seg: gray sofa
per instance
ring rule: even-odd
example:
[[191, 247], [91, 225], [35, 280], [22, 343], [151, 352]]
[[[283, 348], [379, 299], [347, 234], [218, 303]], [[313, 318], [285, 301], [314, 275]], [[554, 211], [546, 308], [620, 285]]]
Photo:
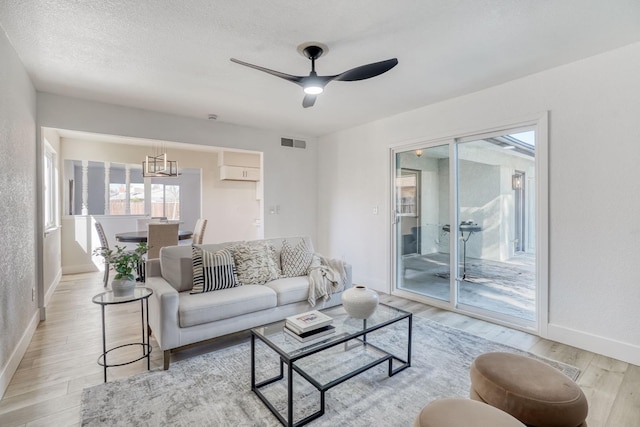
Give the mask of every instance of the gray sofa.
[[[154, 291], [149, 300], [149, 325], [159, 346], [164, 353], [164, 370], [168, 369], [170, 361], [170, 351], [185, 346], [280, 320], [292, 315], [315, 309], [321, 309], [341, 304], [342, 292], [334, 293], [328, 301], [319, 300], [313, 308], [307, 301], [309, 288], [308, 276], [281, 278], [259, 285], [244, 285], [232, 288], [196, 294], [190, 294], [193, 284], [193, 270], [191, 246], [182, 245], [161, 248], [160, 259], [150, 261], [145, 285]], [[239, 242], [199, 245], [205, 250], [216, 251]], [[312, 243], [308, 237], [289, 237], [285, 239], [292, 245], [296, 245], [300, 240], [304, 240], [308, 248], [313, 251]], [[273, 245], [279, 258], [284, 238], [264, 240]], [[352, 286], [351, 265], [345, 265], [346, 279], [345, 289]]]

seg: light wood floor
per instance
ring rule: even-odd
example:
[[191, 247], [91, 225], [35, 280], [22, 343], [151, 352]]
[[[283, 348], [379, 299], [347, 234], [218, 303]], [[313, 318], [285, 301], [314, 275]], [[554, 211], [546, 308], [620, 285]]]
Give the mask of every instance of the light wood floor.
[[[98, 354], [102, 353], [100, 307], [90, 301], [92, 296], [102, 291], [102, 273], [64, 276], [53, 297], [47, 312], [47, 320], [40, 324], [30, 345], [0, 404], [0, 426], [75, 426], [81, 423], [81, 394], [83, 388], [103, 383], [103, 370], [97, 363]], [[589, 427], [640, 427], [640, 367], [543, 339], [524, 333], [393, 296], [383, 296], [382, 301], [413, 312], [417, 315], [493, 340], [576, 366], [582, 371], [578, 381], [590, 403], [588, 421]], [[138, 303], [107, 307], [108, 347], [139, 340], [141, 334], [139, 307]], [[248, 334], [243, 332], [174, 354], [172, 361], [179, 360], [247, 340]], [[109, 381], [146, 371], [146, 362], [141, 361], [130, 365], [110, 369], [108, 374]], [[152, 338], [153, 347], [151, 369], [162, 369], [162, 354]], [[117, 357], [125, 359], [133, 354], [119, 353]]]

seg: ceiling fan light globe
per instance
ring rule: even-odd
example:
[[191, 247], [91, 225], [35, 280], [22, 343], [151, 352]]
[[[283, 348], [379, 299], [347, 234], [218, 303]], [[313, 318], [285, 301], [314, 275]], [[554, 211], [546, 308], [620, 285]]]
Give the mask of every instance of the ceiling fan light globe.
[[319, 94], [323, 92], [323, 87], [319, 86], [312, 85], [305, 87], [304, 88], [304, 92], [307, 94], [311, 95], [315, 95]]

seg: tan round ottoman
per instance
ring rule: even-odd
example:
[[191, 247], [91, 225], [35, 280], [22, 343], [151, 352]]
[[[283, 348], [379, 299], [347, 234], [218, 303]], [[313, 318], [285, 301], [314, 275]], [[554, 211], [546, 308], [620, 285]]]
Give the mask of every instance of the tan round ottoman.
[[524, 425], [512, 416], [498, 409], [486, 404], [472, 400], [457, 398], [446, 398], [433, 401], [424, 407], [414, 422], [414, 427], [469, 427], [473, 426], [502, 427], [524, 427]]
[[525, 424], [535, 427], [585, 427], [588, 405], [585, 395], [576, 383], [558, 370], [540, 361], [527, 357], [509, 353], [496, 352], [479, 355], [474, 361], [470, 369], [471, 385], [470, 398], [487, 403], [512, 415]]

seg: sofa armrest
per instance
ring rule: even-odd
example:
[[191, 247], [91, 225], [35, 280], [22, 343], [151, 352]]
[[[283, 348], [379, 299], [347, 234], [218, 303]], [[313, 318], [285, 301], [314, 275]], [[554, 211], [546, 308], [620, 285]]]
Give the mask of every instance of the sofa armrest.
[[178, 314], [179, 302], [179, 293], [165, 280], [161, 277], [149, 277], [146, 281], [145, 286], [153, 290], [153, 294], [149, 299], [149, 323], [154, 336], [161, 350], [167, 350], [178, 347], [180, 344], [179, 318]]
[[157, 277], [161, 276], [161, 266], [159, 257], [154, 259], [148, 259], [146, 262], [146, 267], [145, 276], [148, 277]]

